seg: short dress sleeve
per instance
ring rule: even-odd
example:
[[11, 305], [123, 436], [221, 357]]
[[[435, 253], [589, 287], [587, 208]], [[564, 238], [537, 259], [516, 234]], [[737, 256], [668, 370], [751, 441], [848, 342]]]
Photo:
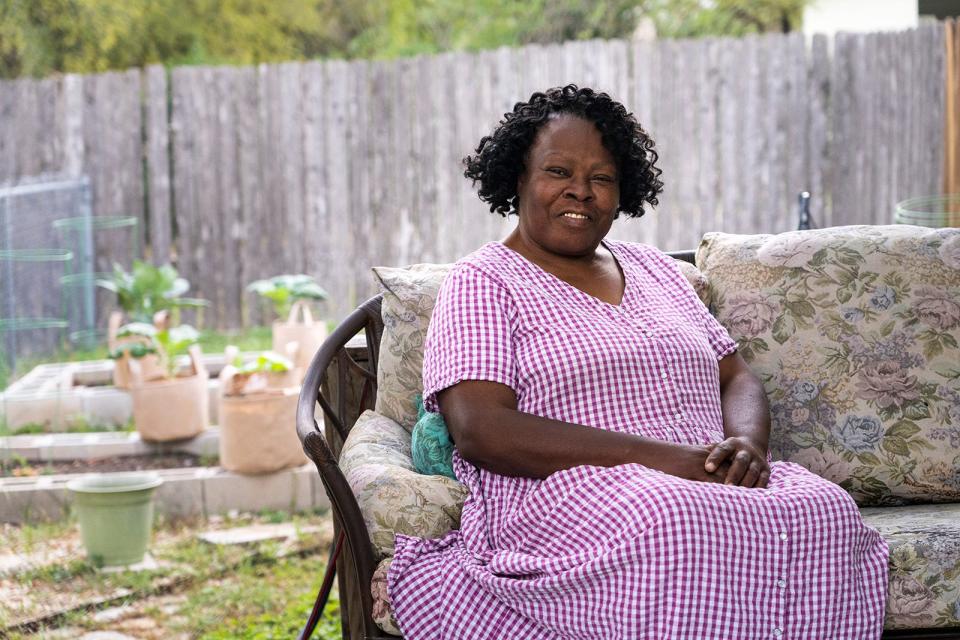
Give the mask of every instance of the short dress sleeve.
[[737, 343], [732, 339], [727, 331], [713, 316], [700, 299], [676, 263], [675, 259], [658, 250], [653, 249], [652, 254], [659, 263], [665, 272], [670, 273], [670, 285], [676, 292], [677, 300], [690, 320], [702, 326], [705, 335], [718, 360], [722, 359], [737, 350]]
[[514, 303], [507, 289], [487, 274], [468, 264], [459, 264], [451, 270], [440, 289], [430, 322], [424, 347], [423, 379], [424, 385], [423, 395], [426, 411], [439, 412], [436, 396], [439, 392], [464, 380], [493, 381], [517, 389], [517, 374], [511, 327], [516, 316]]

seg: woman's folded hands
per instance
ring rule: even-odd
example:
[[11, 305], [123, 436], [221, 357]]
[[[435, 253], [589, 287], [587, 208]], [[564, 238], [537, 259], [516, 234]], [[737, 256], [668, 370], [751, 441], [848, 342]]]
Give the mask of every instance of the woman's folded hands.
[[710, 451], [704, 463], [704, 472], [713, 477], [722, 476], [723, 484], [754, 488], [766, 488], [770, 475], [770, 468], [766, 458], [766, 450], [743, 435], [727, 438], [719, 443], [708, 445]]

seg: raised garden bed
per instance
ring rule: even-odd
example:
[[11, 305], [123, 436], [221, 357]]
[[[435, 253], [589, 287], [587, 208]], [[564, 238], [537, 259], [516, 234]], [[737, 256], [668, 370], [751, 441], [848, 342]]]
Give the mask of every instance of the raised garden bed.
[[[194, 456], [198, 462], [212, 462], [218, 451], [220, 432], [216, 429], [208, 429], [201, 436], [188, 440], [158, 444], [142, 442], [136, 433], [49, 434], [0, 438], [0, 462], [9, 468], [28, 466], [38, 471], [37, 475], [0, 476], [0, 522], [20, 523], [60, 520], [68, 515], [70, 506], [65, 484], [77, 474], [42, 473], [62, 463], [73, 464], [80, 460], [103, 459], [101, 470], [108, 470], [109, 465], [137, 464], [122, 458], [148, 456], [153, 458], [173, 456], [179, 461]], [[156, 495], [156, 511], [161, 517], [173, 519], [222, 514], [232, 510], [258, 511], [262, 509], [301, 511], [328, 506], [328, 501], [315, 469], [310, 464], [263, 475], [240, 475], [215, 466], [192, 466], [184, 468], [165, 468], [157, 471], [164, 480]], [[84, 470], [95, 470], [92, 465]]]
[[[63, 432], [70, 431], [79, 425], [82, 431], [90, 431], [91, 424], [107, 430], [126, 428], [132, 419], [133, 407], [129, 391], [112, 387], [113, 360], [97, 360], [39, 365], [0, 393], [0, 427], [13, 435], [21, 431]], [[202, 356], [202, 360], [211, 376], [208, 387], [211, 424], [217, 424], [216, 412], [219, 384], [216, 377], [226, 364], [226, 357], [221, 353]], [[255, 357], [257, 352], [242, 354], [243, 357]], [[178, 364], [186, 368], [188, 362], [183, 358]]]
[[45, 475], [121, 472], [216, 466], [218, 460], [214, 457], [207, 458], [187, 453], [171, 453], [167, 454], [152, 454], [111, 457], [39, 462], [30, 462], [17, 460], [0, 465], [0, 477], [29, 477]]

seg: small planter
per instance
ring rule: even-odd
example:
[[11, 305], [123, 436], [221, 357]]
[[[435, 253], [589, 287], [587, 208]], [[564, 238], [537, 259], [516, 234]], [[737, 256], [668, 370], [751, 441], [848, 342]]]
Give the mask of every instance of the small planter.
[[133, 383], [130, 390], [133, 406], [133, 416], [136, 429], [144, 441], [158, 442], [195, 437], [209, 426], [208, 372], [202, 362], [199, 347], [193, 346], [189, 351], [193, 374], [170, 379], [154, 380], [142, 380], [135, 366], [131, 368]]
[[326, 323], [320, 320], [315, 321], [307, 303], [302, 300], [297, 300], [291, 307], [289, 315], [286, 321], [275, 321], [272, 326], [272, 350], [277, 353], [284, 354], [289, 353], [287, 346], [291, 343], [296, 343], [297, 347], [294, 364], [299, 373], [299, 377], [302, 378], [312, 358], [327, 337]]
[[162, 479], [154, 473], [116, 473], [112, 474], [90, 474], [69, 481], [67, 487], [73, 496], [78, 513], [82, 540], [90, 559], [98, 566], [128, 565], [141, 562], [145, 555], [151, 534], [154, 508], [153, 501], [154, 492], [162, 483]]
[[[108, 325], [108, 349], [112, 352], [119, 346], [126, 343], [145, 343], [144, 339], [138, 336], [116, 337], [124, 318], [122, 313], [115, 311], [109, 316]], [[113, 377], [113, 384], [116, 388], [129, 390], [132, 386], [131, 367], [132, 358], [127, 352], [114, 362]], [[148, 354], [138, 359], [137, 364], [140, 368], [142, 380], [151, 380], [164, 378], [165, 373], [159, 359], [156, 354]]]
[[227, 470], [244, 474], [257, 474], [268, 473], [305, 464], [307, 460], [296, 432], [296, 410], [300, 388], [292, 374], [296, 372], [239, 374], [234, 367], [228, 366], [221, 372], [219, 405], [218, 409], [220, 433], [220, 465]]
[[960, 226], [960, 194], [950, 194], [946, 195], [917, 197], [898, 202], [895, 208], [894, 223], [907, 224], [935, 228]]

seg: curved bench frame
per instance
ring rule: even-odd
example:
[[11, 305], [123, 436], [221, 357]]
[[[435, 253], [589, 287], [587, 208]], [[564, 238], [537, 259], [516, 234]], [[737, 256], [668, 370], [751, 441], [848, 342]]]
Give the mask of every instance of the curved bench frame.
[[[309, 365], [298, 402], [296, 428], [305, 453], [315, 464], [331, 503], [335, 529], [335, 542], [323, 581], [309, 618], [297, 640], [309, 639], [321, 616], [331, 590], [334, 573], [338, 574], [343, 637], [353, 640], [388, 640], [398, 638], [381, 631], [373, 620], [370, 586], [377, 562], [363, 517], [355, 497], [338, 464], [340, 450], [359, 414], [375, 406], [377, 390], [377, 368], [383, 325], [381, 314], [382, 297], [377, 295], [362, 304], [346, 318], [326, 340]], [[883, 639], [911, 639], [959, 638], [957, 629], [920, 629], [884, 632]], [[695, 251], [669, 252], [672, 257], [694, 264]], [[365, 349], [351, 349], [348, 343], [362, 332], [365, 339]], [[321, 430], [314, 416], [318, 403], [323, 411], [325, 428]], [[359, 350], [367, 358], [355, 357]]]

